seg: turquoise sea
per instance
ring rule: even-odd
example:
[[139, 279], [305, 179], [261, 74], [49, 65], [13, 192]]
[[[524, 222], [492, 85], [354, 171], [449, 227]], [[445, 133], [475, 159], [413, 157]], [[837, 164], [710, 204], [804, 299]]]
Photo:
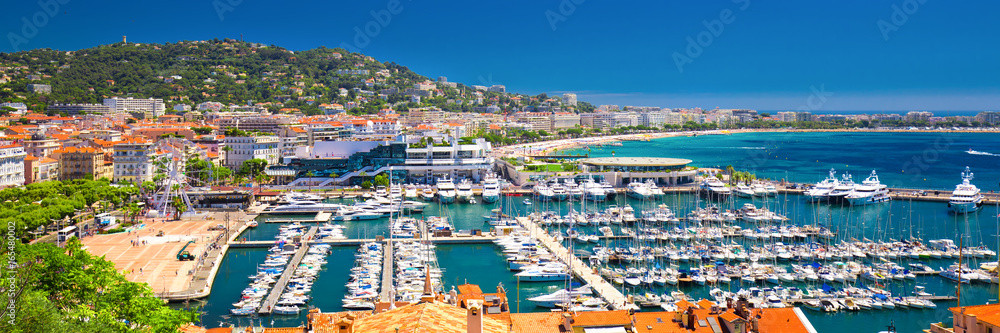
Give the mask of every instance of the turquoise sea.
[[[725, 135], [705, 135], [656, 139], [646, 142], [626, 142], [620, 147], [590, 147], [589, 154], [594, 157], [631, 156], [671, 157], [693, 160], [693, 166], [723, 168], [729, 164], [738, 170], [754, 172], [760, 178], [812, 183], [822, 180], [833, 167], [839, 175], [848, 171], [858, 183], [873, 170], [877, 171], [882, 182], [897, 188], [916, 188], [950, 190], [961, 181], [960, 174], [967, 165], [976, 175], [975, 183], [984, 191], [997, 191], [1000, 184], [1000, 173], [995, 172], [1000, 165], [1000, 133], [927, 133], [846, 132], [842, 133], [816, 132], [798, 133], [762, 132]], [[566, 150], [567, 153], [588, 153], [587, 149]], [[967, 153], [972, 148], [977, 154]]]
[[[1000, 142], [994, 134], [880, 133], [749, 133], [724, 136], [706, 136], [657, 139], [650, 142], [625, 142], [622, 147], [591, 148], [592, 156], [610, 156], [613, 149], [616, 156], [648, 156], [642, 152], [656, 151], [658, 157], [690, 158], [695, 166], [723, 166], [731, 164], [738, 169], [747, 169], [769, 178], [811, 182], [821, 179], [830, 167], [853, 172], [856, 177], [863, 177], [873, 168], [878, 170], [883, 181], [902, 187], [921, 187], [948, 190], [958, 182], [958, 173], [967, 164], [977, 172], [975, 183], [985, 190], [994, 189], [1000, 175], [995, 174], [1000, 157], [965, 153], [970, 147], [981, 152], [1000, 153]], [[966, 246], [983, 244], [997, 251], [998, 209], [989, 207], [967, 217], [949, 214], [945, 203], [897, 201], [868, 207], [846, 207], [810, 204], [795, 195], [753, 201], [741, 199], [720, 204], [725, 208], [738, 208], [748, 201], [789, 216], [793, 225], [823, 225], [839, 232], [838, 239], [863, 238], [883, 240], [916, 237], [926, 240], [941, 238], [957, 239], [963, 234]], [[512, 311], [548, 311], [533, 306], [525, 299], [563, 287], [564, 283], [526, 283], [518, 285], [498, 249], [492, 244], [442, 245], [437, 247], [438, 261], [444, 272], [445, 290], [463, 282], [478, 284], [486, 291], [493, 291], [500, 282], [508, 289]], [[931, 322], [951, 322], [948, 308], [956, 302], [938, 302], [937, 310], [875, 310], [852, 313], [826, 314], [804, 310], [819, 332], [877, 332], [893, 321], [900, 332], [913, 332], [927, 328]], [[228, 311], [266, 253], [266, 249], [234, 249], [223, 259], [212, 295], [200, 302], [192, 302], [189, 306], [202, 306], [204, 326], [215, 327], [223, 323], [249, 323], [251, 318], [229, 318]], [[509, 197], [493, 205], [456, 204], [441, 206], [431, 202], [424, 215], [449, 215], [457, 229], [489, 229], [481, 217], [495, 207], [503, 207], [508, 213], [519, 214], [541, 210], [566, 212], [572, 204], [577, 211], [582, 210], [581, 203], [534, 202], [531, 206], [521, 205], [522, 197]], [[339, 311], [348, 272], [353, 263], [354, 247], [339, 247], [334, 250], [315, 284], [312, 304], [326, 312]], [[586, 210], [599, 209], [611, 204], [630, 205], [638, 211], [661, 203], [669, 206], [680, 216], [706, 203], [689, 194], [666, 195], [658, 201], [639, 201], [621, 196], [615, 201], [597, 205], [588, 202]], [[920, 276], [914, 281], [889, 282], [885, 288], [897, 294], [908, 294], [917, 284], [938, 295], [954, 294], [956, 285], [937, 276]], [[962, 287], [962, 304], [996, 303], [1000, 292], [996, 285], [974, 284]], [[385, 234], [388, 220], [380, 220], [345, 223], [347, 237], [372, 237]], [[935, 149], [937, 159], [921, 164], [919, 181], [911, 180], [913, 172], [900, 159], [933, 155], [926, 151], [934, 147], [935, 140], [950, 142], [946, 149]], [[301, 316], [276, 316], [253, 319], [256, 324], [283, 326], [297, 325], [305, 321], [304, 311]], [[278, 224], [262, 223], [259, 227], [242, 235], [251, 240], [273, 240]], [[707, 297], [709, 287], [679, 287], [690, 295]], [[933, 259], [926, 262], [933, 268], [950, 265], [955, 259]], [[725, 288], [736, 290], [743, 286], [735, 282]], [[584, 232], [595, 233], [597, 227], [582, 227]], [[801, 288], [818, 286], [799, 283], [793, 285]], [[660, 287], [653, 291], [666, 292], [670, 289]], [[619, 240], [615, 245], [631, 245]]]

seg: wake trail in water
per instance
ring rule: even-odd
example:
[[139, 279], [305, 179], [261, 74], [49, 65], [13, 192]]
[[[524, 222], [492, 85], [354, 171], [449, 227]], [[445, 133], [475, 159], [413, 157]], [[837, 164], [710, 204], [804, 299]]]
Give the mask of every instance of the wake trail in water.
[[996, 154], [987, 152], [978, 151], [970, 149], [971, 150], [966, 151], [968, 154], [985, 156], [989, 156], [1000, 157], [1000, 154]]

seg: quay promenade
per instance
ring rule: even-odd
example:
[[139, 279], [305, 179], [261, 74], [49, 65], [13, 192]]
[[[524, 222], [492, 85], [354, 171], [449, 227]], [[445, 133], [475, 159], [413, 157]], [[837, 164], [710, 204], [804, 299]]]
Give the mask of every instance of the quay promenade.
[[590, 285], [595, 293], [607, 302], [613, 310], [632, 309], [638, 310], [638, 307], [633, 303], [629, 303], [625, 295], [604, 279], [591, 268], [578, 258], [572, 255], [568, 249], [558, 242], [529, 218], [521, 217], [517, 217], [517, 222], [524, 228], [554, 255], [567, 265], [571, 266], [573, 275]]

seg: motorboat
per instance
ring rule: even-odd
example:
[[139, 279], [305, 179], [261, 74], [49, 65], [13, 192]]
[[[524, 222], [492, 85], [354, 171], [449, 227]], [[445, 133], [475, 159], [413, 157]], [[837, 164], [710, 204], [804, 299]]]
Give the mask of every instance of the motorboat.
[[455, 202], [456, 198], [456, 194], [455, 185], [452, 179], [446, 176], [438, 179], [436, 184], [437, 190], [437, 194], [439, 202], [443, 204], [447, 204]]
[[460, 202], [469, 202], [473, 198], [473, 194], [471, 182], [467, 179], [463, 179], [456, 187], [456, 200]]
[[755, 196], [755, 191], [749, 186], [741, 182], [737, 184], [735, 188], [732, 192], [739, 197], [749, 198]]
[[948, 206], [951, 211], [958, 214], [967, 214], [979, 210], [982, 206], [984, 196], [980, 193], [980, 189], [976, 186], [970, 183], [974, 175], [967, 166], [965, 170], [962, 174], [962, 183], [956, 186], [949, 200]]
[[637, 182], [633, 181], [627, 185], [627, 196], [640, 200], [644, 200], [648, 199], [654, 195], [646, 182]]
[[853, 193], [857, 185], [852, 181], [852, 174], [844, 173], [841, 179], [837, 185], [828, 193], [827, 197], [829, 202], [843, 202], [849, 194]]
[[404, 198], [409, 199], [414, 199], [418, 197], [419, 195], [418, 191], [416, 186], [412, 184], [408, 184], [405, 188], [404, 193]]
[[549, 294], [534, 297], [526, 299], [539, 307], [554, 308], [560, 304], [569, 302], [573, 299], [583, 296], [587, 296], [592, 295], [592, 291], [589, 285], [586, 285], [578, 288], [561, 289]]
[[335, 211], [345, 207], [346, 206], [340, 204], [322, 203], [314, 201], [290, 201], [288, 204], [276, 206], [269, 209], [264, 213], [277, 214], [286, 214], [309, 213], [317, 213], [323, 211]]
[[856, 206], [885, 202], [891, 200], [889, 193], [888, 187], [880, 182], [875, 170], [873, 170], [871, 174], [861, 184], [856, 186], [853, 192], [845, 196], [846, 199], [851, 205]]
[[836, 176], [835, 170], [831, 169], [827, 178], [816, 184], [811, 188], [805, 191], [804, 193], [808, 202], [813, 202], [828, 201], [830, 193], [841, 183]]
[[724, 183], [720, 180], [714, 176], [707, 176], [702, 182], [700, 187], [702, 191], [702, 194], [707, 196], [708, 198], [713, 199], [723, 200], [729, 197], [732, 192], [730, 188], [726, 187]]
[[549, 201], [554, 200], [555, 194], [551, 188], [544, 184], [540, 183], [534, 187], [533, 191], [535, 198], [541, 201]]
[[500, 186], [499, 181], [496, 175], [492, 174], [488, 174], [485, 178], [483, 182], [483, 186], [482, 199], [484, 203], [492, 203], [497, 202], [500, 198]]

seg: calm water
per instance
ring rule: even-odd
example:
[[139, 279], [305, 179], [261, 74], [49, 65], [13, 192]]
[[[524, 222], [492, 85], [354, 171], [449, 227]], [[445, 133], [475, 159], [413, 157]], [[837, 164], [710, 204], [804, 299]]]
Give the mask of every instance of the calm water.
[[[637, 156], [640, 151], [663, 151], [663, 156], [690, 158], [697, 166], [733, 165], [740, 169], [752, 164], [758, 174], [808, 183], [821, 178], [830, 167], [851, 171], [858, 177], [872, 168], [878, 169], [885, 183], [902, 176], [901, 187], [929, 187], [949, 189], [957, 182], [957, 172], [967, 164], [977, 172], [977, 184], [987, 189], [1000, 178], [994, 172], [1000, 157], [966, 154], [968, 147], [981, 151], [1000, 152], [1000, 144], [988, 134], [950, 134], [951, 148], [937, 152], [941, 156], [936, 162], [927, 164], [923, 174], [945, 174], [949, 176], [911, 182], [903, 172], [889, 170], [903, 168], [886, 154], [894, 157], [919, 156], [940, 134], [902, 134], [761, 133], [689, 138], [671, 138], [646, 142], [626, 142], [625, 146], [591, 150], [595, 157], [616, 150], [616, 156]], [[997, 207], [987, 207], [967, 218], [948, 214], [945, 203], [894, 201], [886, 204], [856, 208], [809, 204], [797, 195], [753, 201], [743, 199], [719, 204], [724, 208], [738, 208], [748, 201], [791, 217], [793, 225], [824, 225], [839, 232], [839, 238], [898, 239], [912, 237], [927, 239], [946, 238], [957, 240], [963, 234], [967, 246], [982, 244], [997, 250]], [[547, 311], [533, 306], [525, 299], [563, 287], [563, 283], [526, 283], [518, 285], [499, 251], [491, 244], [475, 245], [442, 245], [437, 247], [438, 262], [444, 271], [445, 290], [462, 283], [480, 284], [484, 291], [491, 292], [501, 283], [508, 289], [512, 312]], [[642, 202], [620, 196], [616, 202], [596, 204], [535, 202], [532, 206], [521, 205], [522, 197], [511, 197], [492, 205], [455, 204], [442, 206], [432, 203], [423, 214], [451, 216], [456, 229], [488, 229], [482, 218], [491, 208], [504, 206], [505, 211], [517, 214], [540, 210], [567, 212], [572, 204], [577, 211], [603, 208], [610, 204], [630, 205], [638, 211], [664, 202], [680, 216], [706, 203], [690, 195], [667, 195], [656, 202]], [[878, 332], [892, 320], [900, 332], [912, 332], [927, 328], [931, 322], [951, 322], [948, 308], [956, 302], [938, 302], [937, 310], [880, 310], [830, 315], [804, 310], [819, 332]], [[223, 322], [248, 324], [250, 318], [228, 318], [228, 311], [266, 253], [266, 249], [234, 249], [223, 260], [212, 295], [203, 302], [203, 324], [213, 328]], [[353, 263], [354, 247], [340, 247], [335, 249], [315, 284], [312, 305], [327, 311], [339, 311], [348, 272]], [[956, 285], [937, 276], [920, 276], [914, 281], [891, 281], [885, 288], [897, 294], [909, 293], [917, 285], [925, 286], [929, 292], [940, 295], [954, 294]], [[975, 284], [962, 287], [963, 304], [979, 304], [996, 301], [1000, 292], [996, 286]], [[388, 220], [347, 222], [345, 234], [351, 237], [372, 237], [385, 234]], [[261, 223], [260, 227], [242, 235], [251, 240], [270, 240], [276, 233], [279, 224]], [[298, 325], [306, 319], [302, 316], [272, 316], [263, 319], [264, 325]], [[695, 297], [708, 296], [709, 288], [690, 286], [681, 289]], [[929, 260], [930, 267], [948, 266], [953, 260]], [[770, 158], [752, 159], [752, 151], [759, 151]], [[597, 227], [582, 227], [584, 232], [596, 233]], [[742, 287], [736, 281], [728, 287], [734, 291]], [[655, 292], [669, 292], [670, 288], [658, 287]], [[819, 287], [805, 284], [791, 284], [800, 287]]]
[[[893, 187], [951, 190], [956, 184], [961, 182], [960, 173], [968, 165], [976, 175], [975, 183], [984, 191], [996, 191], [1000, 182], [1000, 174], [995, 171], [1000, 165], [1000, 141], [997, 134], [989, 133], [780, 133], [773, 132], [664, 138], [645, 142], [626, 142], [620, 147], [591, 147], [590, 155], [595, 157], [622, 156], [674, 157], [693, 160], [692, 165], [702, 167], [724, 167], [732, 164], [737, 170], [752, 171], [761, 178], [813, 183], [825, 178], [832, 167], [839, 174], [846, 172], [853, 174], [855, 182], [861, 182], [873, 169], [878, 172], [881, 181]], [[970, 149], [990, 155], [975, 155], [966, 152]], [[586, 149], [574, 149], [568, 153], [586, 153]]]

